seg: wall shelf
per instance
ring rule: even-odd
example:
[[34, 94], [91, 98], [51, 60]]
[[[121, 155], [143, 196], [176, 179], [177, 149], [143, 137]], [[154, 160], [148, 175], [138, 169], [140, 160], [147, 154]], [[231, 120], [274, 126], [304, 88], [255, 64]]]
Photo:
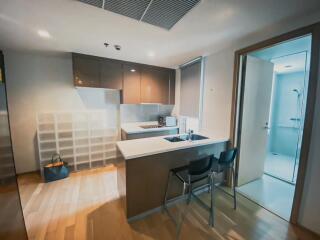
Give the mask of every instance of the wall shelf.
[[105, 147], [113, 144], [115, 145], [119, 135], [118, 129], [108, 127], [107, 122], [107, 116], [106, 111], [97, 111], [58, 112], [37, 113], [37, 131], [39, 154], [41, 173], [43, 173], [43, 167], [51, 161], [52, 154], [59, 153], [64, 161], [68, 162], [74, 171], [85, 169], [83, 168], [86, 163], [89, 168], [93, 167], [91, 163], [102, 162], [104, 166], [110, 159], [116, 159], [117, 156], [115, 147]]

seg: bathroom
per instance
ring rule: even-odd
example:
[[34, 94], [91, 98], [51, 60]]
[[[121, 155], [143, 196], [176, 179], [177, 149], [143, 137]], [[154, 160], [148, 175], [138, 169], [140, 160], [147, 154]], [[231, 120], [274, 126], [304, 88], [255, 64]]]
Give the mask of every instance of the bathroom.
[[[284, 42], [274, 46], [254, 52], [249, 53], [246, 57], [246, 71], [244, 75], [247, 81], [252, 80], [259, 82], [255, 87], [247, 90], [244, 94], [249, 96], [255, 93], [256, 89], [262, 89], [258, 98], [261, 103], [258, 103], [264, 108], [262, 111], [265, 115], [265, 120], [262, 125], [257, 126], [256, 128], [252, 125], [251, 130], [257, 132], [251, 144], [256, 144], [255, 150], [248, 148], [247, 153], [242, 152], [243, 156], [246, 154], [247, 163], [239, 171], [240, 180], [246, 170], [244, 169], [248, 164], [253, 165], [259, 162], [258, 167], [251, 167], [252, 172], [256, 172], [256, 177], [244, 180], [239, 184], [238, 191], [242, 194], [285, 219], [289, 219], [291, 211], [298, 171], [306, 108], [306, 98], [308, 89], [308, 85], [310, 64], [311, 36], [308, 35], [303, 37]], [[257, 159], [255, 158], [250, 160], [247, 156], [254, 155], [253, 151], [260, 151], [256, 149], [261, 150], [265, 157]], [[259, 117], [254, 117], [250, 119], [256, 122]], [[250, 108], [249, 102], [244, 108]], [[258, 77], [261, 80], [254, 80]]]

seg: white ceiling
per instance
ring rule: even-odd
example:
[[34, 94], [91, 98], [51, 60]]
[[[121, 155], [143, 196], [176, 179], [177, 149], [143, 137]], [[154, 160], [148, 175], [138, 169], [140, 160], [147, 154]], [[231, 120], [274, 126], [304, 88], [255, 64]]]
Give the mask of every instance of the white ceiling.
[[[205, 55], [220, 48], [223, 44], [290, 17], [299, 16], [320, 10], [320, 0], [314, 0], [235, 0], [203, 0], [169, 31], [110, 12], [73, 0], [0, 0], [0, 49], [4, 50], [8, 49], [34, 51], [51, 51], [76, 52], [161, 66], [174, 67], [200, 55]], [[106, 40], [109, 44], [118, 44], [122, 46], [122, 51], [116, 51], [111, 47], [105, 48], [103, 44]], [[51, 38], [41, 38], [38, 34], [39, 29], [50, 32]]]
[[274, 64], [274, 71], [279, 74], [282, 74], [296, 72], [300, 72], [305, 71], [308, 62], [306, 58], [311, 56], [306, 54], [308, 53], [306, 52], [301, 52], [291, 55], [289, 55], [277, 58], [271, 60]]
[[273, 62], [274, 64], [274, 69], [276, 73], [281, 74], [290, 73], [294, 72], [305, 71], [305, 68], [309, 68], [310, 60], [311, 44], [312, 38], [311, 35], [309, 35], [302, 37], [292, 40], [287, 41], [261, 50], [255, 51], [248, 55], [254, 56], [258, 58]]

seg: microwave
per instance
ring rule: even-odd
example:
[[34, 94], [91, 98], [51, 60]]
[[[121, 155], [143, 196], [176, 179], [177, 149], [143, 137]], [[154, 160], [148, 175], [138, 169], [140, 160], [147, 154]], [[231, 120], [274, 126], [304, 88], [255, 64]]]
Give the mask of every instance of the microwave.
[[175, 126], [177, 125], [177, 121], [176, 117], [170, 116], [159, 116], [158, 120], [159, 126], [163, 126], [170, 127]]
[[165, 126], [168, 127], [172, 127], [177, 125], [177, 121], [176, 117], [170, 116], [166, 116], [165, 119]]

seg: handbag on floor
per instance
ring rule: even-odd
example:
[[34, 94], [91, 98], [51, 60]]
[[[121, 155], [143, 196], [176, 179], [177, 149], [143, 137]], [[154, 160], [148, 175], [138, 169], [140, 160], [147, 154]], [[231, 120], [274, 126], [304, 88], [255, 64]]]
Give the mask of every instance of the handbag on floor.
[[53, 154], [52, 156], [51, 163], [45, 166], [44, 167], [44, 174], [45, 182], [49, 182], [65, 178], [69, 176], [69, 172], [68, 163], [63, 161], [60, 156], [59, 154]]

